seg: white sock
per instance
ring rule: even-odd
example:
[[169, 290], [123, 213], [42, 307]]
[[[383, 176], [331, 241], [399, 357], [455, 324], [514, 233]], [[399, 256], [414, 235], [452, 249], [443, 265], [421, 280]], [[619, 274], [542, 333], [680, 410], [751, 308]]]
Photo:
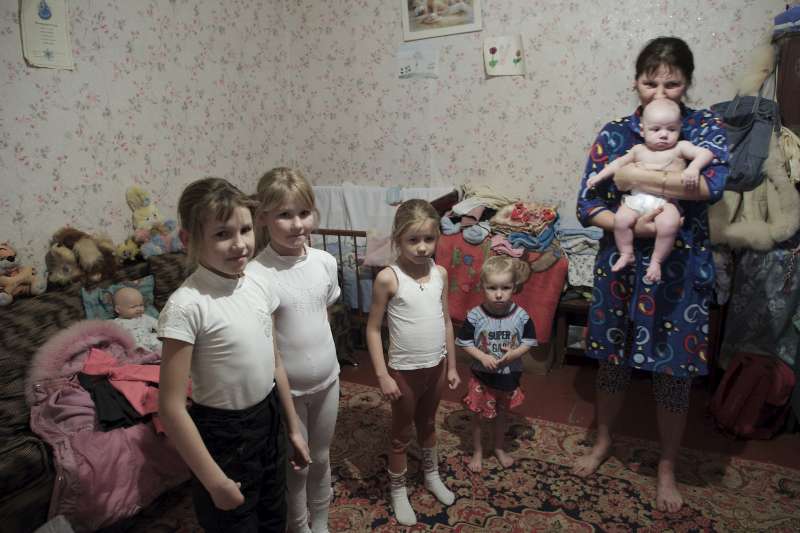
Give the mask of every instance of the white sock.
[[311, 533], [329, 533], [328, 525], [328, 521], [330, 502], [330, 498], [319, 502], [309, 502], [311, 525]]
[[391, 485], [390, 492], [392, 505], [396, 519], [402, 525], [411, 526], [417, 524], [416, 516], [407, 496], [407, 491], [405, 483], [406, 475], [406, 469], [403, 472], [398, 474], [388, 471]]
[[455, 495], [444, 484], [440, 478], [438, 470], [438, 461], [436, 448], [422, 448], [423, 454], [424, 486], [444, 505], [451, 505], [455, 499]]

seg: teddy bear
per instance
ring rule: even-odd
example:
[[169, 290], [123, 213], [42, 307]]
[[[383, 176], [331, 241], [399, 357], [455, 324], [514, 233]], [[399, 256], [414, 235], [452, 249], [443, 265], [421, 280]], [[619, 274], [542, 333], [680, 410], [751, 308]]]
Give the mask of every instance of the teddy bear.
[[7, 242], [1, 242], [0, 247], [0, 306], [9, 305], [17, 296], [30, 295], [34, 296], [43, 293], [46, 289], [46, 278], [38, 275], [37, 270], [32, 267], [19, 265], [16, 260], [16, 253], [13, 247]]
[[66, 285], [76, 281], [80, 281], [88, 285], [96, 284], [104, 279], [111, 279], [116, 269], [115, 247], [113, 243], [108, 237], [100, 235], [91, 235], [71, 227], [65, 227], [60, 229], [52, 236], [50, 247], [45, 258], [49, 274], [47, 279], [55, 285]]
[[176, 221], [170, 219], [162, 220], [148, 192], [137, 186], [131, 186], [126, 191], [126, 200], [132, 211], [132, 221], [134, 233], [131, 238], [138, 247], [142, 257], [147, 258], [165, 253], [183, 251], [183, 246], [179, 236], [179, 232]]

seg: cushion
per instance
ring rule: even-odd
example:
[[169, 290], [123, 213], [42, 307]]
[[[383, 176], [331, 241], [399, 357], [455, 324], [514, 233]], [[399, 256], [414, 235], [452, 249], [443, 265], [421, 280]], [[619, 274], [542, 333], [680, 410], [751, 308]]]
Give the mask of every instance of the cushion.
[[87, 320], [88, 319], [113, 319], [115, 315], [113, 303], [113, 294], [118, 290], [125, 287], [137, 288], [143, 295], [145, 307], [145, 313], [155, 318], [159, 316], [158, 312], [154, 305], [154, 278], [151, 274], [142, 278], [129, 281], [123, 281], [104, 287], [99, 287], [91, 289], [81, 288], [81, 295]]

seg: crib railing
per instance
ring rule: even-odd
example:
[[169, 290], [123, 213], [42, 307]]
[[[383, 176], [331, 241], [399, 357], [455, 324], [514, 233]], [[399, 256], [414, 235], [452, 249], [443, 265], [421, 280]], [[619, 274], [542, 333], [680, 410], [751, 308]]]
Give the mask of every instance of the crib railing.
[[[337, 245], [332, 253], [337, 263], [339, 285], [344, 293], [345, 283], [345, 271], [348, 267], [345, 257], [347, 251], [352, 250], [354, 264], [352, 268], [355, 281], [355, 289], [356, 301], [347, 306], [344, 296], [332, 311], [331, 322], [340, 361], [355, 366], [359, 365], [353, 350], [366, 350], [366, 324], [368, 316], [368, 310], [365, 304], [367, 296], [361, 282], [367, 277], [372, 281], [378, 269], [362, 265], [363, 258], [359, 251], [359, 244], [366, 245], [367, 231], [336, 229], [316, 229], [308, 239], [309, 245], [331, 252], [329, 244], [333, 243]], [[321, 247], [318, 239], [313, 239], [314, 235], [321, 237]]]

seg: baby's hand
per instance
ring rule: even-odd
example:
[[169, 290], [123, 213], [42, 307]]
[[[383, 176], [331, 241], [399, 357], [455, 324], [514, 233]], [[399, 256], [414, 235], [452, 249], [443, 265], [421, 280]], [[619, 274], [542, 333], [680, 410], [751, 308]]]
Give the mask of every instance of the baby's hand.
[[691, 190], [697, 188], [699, 179], [699, 172], [692, 169], [686, 168], [682, 174], [682, 182], [686, 190]]
[[216, 486], [210, 488], [209, 492], [216, 507], [221, 510], [231, 510], [236, 508], [243, 504], [245, 500], [241, 492], [241, 483], [234, 482], [231, 478], [226, 478], [223, 482]]

